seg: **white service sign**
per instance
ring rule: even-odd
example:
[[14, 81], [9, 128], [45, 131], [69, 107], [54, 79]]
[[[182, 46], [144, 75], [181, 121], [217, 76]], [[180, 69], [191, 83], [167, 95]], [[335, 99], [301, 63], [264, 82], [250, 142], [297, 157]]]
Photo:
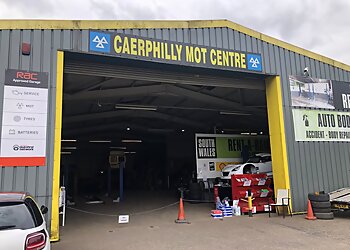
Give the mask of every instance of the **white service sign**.
[[20, 126], [9, 126], [3, 125], [2, 128], [2, 139], [13, 139], [36, 140], [43, 139], [41, 140], [46, 140], [46, 127]]
[[46, 102], [48, 98], [48, 89], [38, 88], [21, 87], [15, 86], [5, 86], [4, 93], [4, 97], [9, 99], [13, 99], [18, 100], [16, 99], [25, 100], [44, 101]]
[[[3, 111], [6, 112], [10, 112], [38, 114], [38, 113], [45, 114], [47, 113], [47, 101], [36, 101], [30, 100], [12, 99], [8, 99], [6, 96], [4, 99]], [[7, 87], [6, 85], [5, 88]]]
[[40, 127], [46, 127], [47, 125], [47, 114], [41, 114], [25, 113], [9, 112], [5, 112], [7, 113], [3, 113], [3, 117], [2, 124], [6, 126], [21, 126]]
[[34, 140], [12, 139], [2, 139], [1, 142], [1, 157], [42, 157], [46, 152], [46, 140]]
[[35, 72], [7, 69], [5, 75], [4, 97], [2, 119], [0, 158], [0, 166], [41, 166], [45, 165], [46, 157], [47, 115], [48, 109], [48, 73], [40, 72]]

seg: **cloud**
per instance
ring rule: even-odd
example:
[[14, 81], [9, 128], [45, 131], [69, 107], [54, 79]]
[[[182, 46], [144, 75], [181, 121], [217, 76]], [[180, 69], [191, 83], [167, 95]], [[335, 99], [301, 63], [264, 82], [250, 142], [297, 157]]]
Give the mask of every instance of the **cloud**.
[[304, 48], [344, 62], [350, 64], [350, 56], [343, 52], [350, 49], [346, 41], [350, 35], [350, 20], [349, 16], [350, 10], [350, 1], [345, 0], [329, 1], [303, 0], [257, 0], [253, 1], [215, 0], [178, 0], [174, 1], [154, 0], [62, 0], [58, 1], [50, 0], [1, 0], [0, 5], [0, 14], [3, 18], [80, 19], [142, 20], [197, 19], [227, 19], [258, 31]]

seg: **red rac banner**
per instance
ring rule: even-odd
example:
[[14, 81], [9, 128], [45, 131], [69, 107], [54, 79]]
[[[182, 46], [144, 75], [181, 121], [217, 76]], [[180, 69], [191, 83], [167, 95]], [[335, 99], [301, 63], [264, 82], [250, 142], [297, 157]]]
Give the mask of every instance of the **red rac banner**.
[[6, 69], [5, 76], [4, 97], [1, 130], [0, 151], [0, 166], [46, 166], [46, 135], [47, 127], [48, 73], [42, 72], [36, 72], [10, 69]]

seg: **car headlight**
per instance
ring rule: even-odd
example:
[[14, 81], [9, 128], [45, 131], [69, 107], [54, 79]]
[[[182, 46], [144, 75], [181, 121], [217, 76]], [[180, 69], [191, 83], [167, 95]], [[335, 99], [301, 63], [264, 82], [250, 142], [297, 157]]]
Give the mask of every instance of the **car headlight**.
[[236, 171], [240, 169], [240, 166], [237, 166], [235, 167], [230, 171]]

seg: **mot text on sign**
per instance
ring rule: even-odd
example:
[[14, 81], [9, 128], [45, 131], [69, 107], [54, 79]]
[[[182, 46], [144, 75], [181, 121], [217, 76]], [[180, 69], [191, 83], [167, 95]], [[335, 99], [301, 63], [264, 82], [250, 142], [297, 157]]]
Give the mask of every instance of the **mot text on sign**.
[[203, 67], [230, 70], [242, 71], [263, 72], [262, 59], [260, 54], [237, 51], [226, 49], [189, 44], [149, 38], [140, 37], [132, 35], [122, 34], [110, 32], [90, 31], [89, 42], [89, 51], [95, 53], [102, 53], [121, 57], [173, 64]]

